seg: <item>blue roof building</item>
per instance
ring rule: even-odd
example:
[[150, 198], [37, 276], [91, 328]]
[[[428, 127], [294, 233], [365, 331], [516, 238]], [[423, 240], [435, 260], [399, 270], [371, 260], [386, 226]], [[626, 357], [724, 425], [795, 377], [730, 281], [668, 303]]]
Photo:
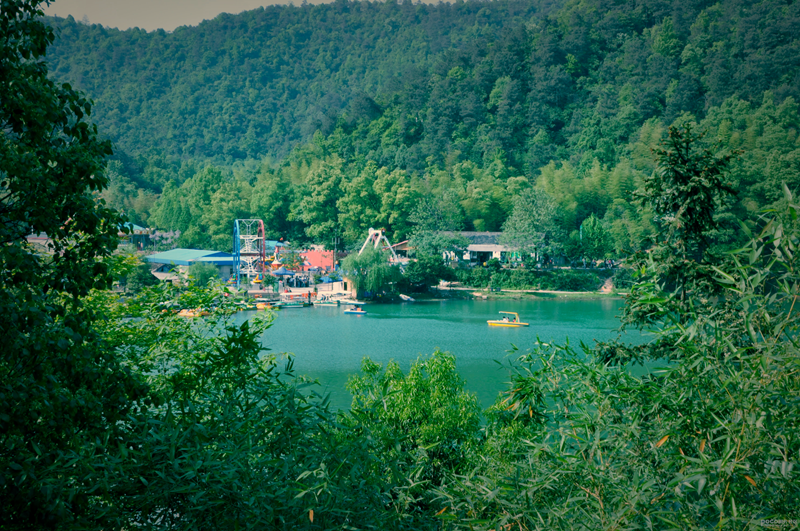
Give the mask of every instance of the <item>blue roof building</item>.
[[227, 253], [216, 251], [192, 249], [182, 249], [178, 248], [163, 252], [156, 253], [145, 257], [145, 260], [151, 263], [162, 264], [170, 264], [186, 266], [190, 266], [194, 263], [199, 262], [211, 263], [220, 266], [233, 266], [233, 255]]
[[224, 280], [228, 280], [232, 273], [234, 258], [232, 254], [217, 251], [179, 248], [157, 253], [144, 257], [145, 262], [157, 265], [151, 272], [155, 276], [161, 280], [175, 282], [182, 282], [188, 274], [190, 266], [197, 263], [207, 263], [215, 265], [218, 269], [219, 277]]

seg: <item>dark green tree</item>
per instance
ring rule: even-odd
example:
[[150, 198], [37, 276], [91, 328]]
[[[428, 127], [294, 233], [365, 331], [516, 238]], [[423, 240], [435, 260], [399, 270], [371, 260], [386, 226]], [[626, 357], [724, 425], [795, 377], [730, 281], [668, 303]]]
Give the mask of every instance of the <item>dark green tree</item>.
[[409, 220], [414, 226], [411, 244], [420, 255], [438, 255], [446, 251], [457, 252], [466, 248], [469, 242], [457, 232], [463, 229], [463, 211], [458, 200], [458, 194], [452, 190], [444, 190], [440, 196], [429, 196], [421, 198], [409, 216]]
[[[51, 81], [43, 56], [55, 37], [52, 29], [42, 21], [39, 0], [1, 0], [0, 9], [0, 273], [0, 419], [0, 501], [3, 529], [104, 527], [104, 501], [114, 482], [107, 472], [115, 459], [123, 425], [139, 389], [128, 370], [117, 362], [113, 351], [104, 350], [91, 328], [92, 310], [80, 301], [92, 288], [109, 288], [112, 278], [107, 259], [114, 248], [123, 219], [105, 206], [97, 194], [109, 183], [103, 172], [111, 144], [98, 139], [96, 128], [85, 120], [91, 111], [90, 101], [67, 85]], [[29, 235], [47, 236], [47, 252], [37, 251], [26, 241]]]
[[208, 285], [209, 281], [215, 278], [219, 278], [219, 269], [213, 264], [202, 262], [193, 263], [189, 268], [189, 275], [197, 285], [202, 286]]
[[438, 284], [440, 280], [454, 280], [454, 274], [452, 270], [446, 266], [441, 255], [430, 255], [418, 254], [416, 260], [409, 263], [405, 268], [404, 274], [400, 283], [400, 288], [405, 290], [416, 291], [428, 291], [430, 287]]
[[125, 286], [127, 290], [136, 293], [146, 287], [156, 285], [159, 279], [152, 274], [150, 265], [146, 263], [141, 263], [134, 267], [127, 276]]
[[[658, 165], [656, 171], [645, 179], [643, 187], [638, 193], [644, 203], [653, 211], [658, 232], [655, 245], [647, 253], [639, 253], [635, 259], [642, 274], [640, 281], [634, 287], [631, 298], [634, 303], [626, 305], [622, 322], [638, 325], [666, 320], [683, 323], [694, 311], [691, 306], [698, 304], [715, 305], [713, 298], [719, 291], [719, 283], [713, 281], [714, 272], [713, 267], [721, 261], [721, 256], [709, 250], [711, 233], [720, 227], [715, 214], [735, 193], [728, 180], [727, 169], [733, 155], [729, 153], [716, 154], [699, 144], [701, 137], [688, 126], [684, 128], [670, 127], [667, 138], [656, 152]], [[653, 304], [643, 295], [644, 291], [651, 292]], [[660, 304], [662, 298], [667, 298], [671, 304]]]

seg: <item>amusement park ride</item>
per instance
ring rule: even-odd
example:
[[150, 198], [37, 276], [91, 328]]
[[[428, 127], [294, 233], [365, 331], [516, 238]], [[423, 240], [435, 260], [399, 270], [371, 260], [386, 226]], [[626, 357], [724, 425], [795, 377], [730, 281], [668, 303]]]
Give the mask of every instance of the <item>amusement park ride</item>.
[[405, 264], [397, 255], [392, 245], [385, 235], [385, 229], [377, 229], [369, 228], [369, 233], [367, 238], [359, 251], [358, 255], [361, 255], [367, 246], [371, 243], [373, 243], [373, 248], [380, 250], [382, 242], [384, 245], [383, 249], [388, 249], [391, 254], [390, 262], [399, 266], [402, 272]]
[[[234, 250], [233, 255], [233, 279], [238, 290], [244, 276], [248, 281], [259, 282], [268, 271], [267, 262], [267, 254], [264, 224], [261, 219], [238, 219], [234, 220], [233, 235]], [[368, 236], [358, 253], [360, 255], [371, 242], [375, 249], [387, 249], [391, 253], [390, 262], [399, 266], [402, 271], [405, 264], [398, 256], [385, 234], [384, 229], [376, 229], [370, 228]]]
[[263, 221], [259, 219], [235, 219], [233, 231], [234, 249], [234, 264], [233, 271], [236, 287], [239, 288], [242, 276], [246, 276], [248, 280], [252, 278], [258, 279], [266, 271], [266, 246], [264, 226]]

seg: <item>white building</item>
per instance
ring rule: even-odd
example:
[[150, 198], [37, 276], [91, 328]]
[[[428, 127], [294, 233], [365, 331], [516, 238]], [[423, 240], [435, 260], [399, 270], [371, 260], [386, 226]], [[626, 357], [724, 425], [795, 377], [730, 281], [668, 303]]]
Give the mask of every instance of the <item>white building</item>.
[[457, 235], [462, 236], [468, 240], [469, 244], [462, 255], [458, 256], [451, 252], [446, 258], [452, 261], [466, 261], [473, 264], [481, 264], [495, 258], [503, 263], [509, 260], [514, 250], [498, 242], [503, 232], [486, 232], [464, 231], [462, 232], [450, 232], [444, 234]]

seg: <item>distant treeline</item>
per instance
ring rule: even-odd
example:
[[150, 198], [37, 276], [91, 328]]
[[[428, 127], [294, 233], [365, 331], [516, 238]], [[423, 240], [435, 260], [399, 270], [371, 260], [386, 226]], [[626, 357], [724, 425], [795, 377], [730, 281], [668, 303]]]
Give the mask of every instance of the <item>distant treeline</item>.
[[[270, 233], [296, 241], [332, 242], [337, 236], [351, 243], [363, 238], [369, 226], [384, 226], [395, 241], [426, 230], [503, 230], [512, 214], [546, 206], [547, 223], [536, 225], [554, 252], [584, 256], [580, 227], [596, 226], [595, 255], [618, 255], [648, 246], [654, 231], [653, 216], [635, 203], [634, 191], [654, 169], [653, 154], [669, 125], [695, 124], [708, 144], [719, 143], [718, 152], [738, 151], [729, 176], [739, 196], [719, 212], [719, 217], [745, 219], [780, 200], [781, 182], [796, 190], [800, 181], [799, 115], [800, 81], [800, 4], [780, 2], [602, 2], [596, 0], [564, 3], [464, 2], [434, 6], [390, 3], [340, 2], [323, 6], [273, 7], [218, 19], [172, 33], [110, 30], [69, 21], [55, 21], [62, 37], [48, 59], [57, 78], [74, 81], [96, 99], [96, 117], [101, 129], [117, 141], [118, 158], [109, 166], [113, 181], [105, 199], [138, 221], [162, 228], [182, 230], [181, 245], [229, 249], [230, 221], [236, 217], [263, 217]], [[715, 235], [718, 244], [731, 244], [740, 233], [729, 225]]]

